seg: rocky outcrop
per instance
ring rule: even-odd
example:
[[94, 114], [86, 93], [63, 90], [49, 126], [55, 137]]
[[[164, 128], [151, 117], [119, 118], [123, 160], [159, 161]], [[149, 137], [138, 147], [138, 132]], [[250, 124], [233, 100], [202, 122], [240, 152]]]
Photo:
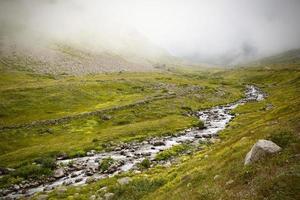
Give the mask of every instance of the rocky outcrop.
[[281, 147], [280, 147], [271, 141], [267, 140], [259, 140], [258, 142], [254, 144], [250, 151], [247, 153], [244, 164], [247, 165], [248, 165], [261, 159], [269, 155], [279, 152], [281, 149]]

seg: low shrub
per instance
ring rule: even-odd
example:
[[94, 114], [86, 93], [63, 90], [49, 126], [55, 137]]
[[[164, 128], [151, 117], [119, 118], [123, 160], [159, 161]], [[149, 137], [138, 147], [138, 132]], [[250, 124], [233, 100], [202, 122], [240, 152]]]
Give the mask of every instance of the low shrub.
[[110, 166], [114, 163], [114, 160], [110, 157], [106, 158], [105, 158], [100, 161], [99, 166], [99, 170], [103, 172], [104, 171], [108, 170]]
[[291, 133], [287, 131], [283, 131], [283, 132], [276, 133], [271, 135], [267, 138], [272, 141], [278, 145], [283, 148], [287, 147], [290, 144], [294, 142], [295, 138], [292, 133]]
[[56, 164], [55, 159], [53, 158], [47, 157], [43, 157], [45, 158], [39, 158], [35, 160], [36, 163], [40, 165], [44, 168], [48, 168], [53, 170], [54, 168], [55, 170]]
[[143, 169], [147, 169], [150, 168], [151, 165], [151, 161], [150, 160], [146, 158], [147, 159], [144, 159], [140, 164], [139, 162], [139, 166], [138, 164], [139, 168]]
[[21, 167], [17, 169], [12, 174], [13, 177], [21, 177], [25, 179], [32, 178], [34, 179], [39, 178], [42, 176], [52, 175], [52, 170], [49, 168], [43, 167], [42, 165], [36, 164], [29, 164], [31, 165], [26, 165]]
[[185, 144], [180, 144], [182, 145], [176, 145], [169, 149], [165, 150], [161, 152], [156, 155], [155, 160], [159, 161], [162, 160], [166, 160], [172, 157], [179, 155], [181, 153], [182, 153], [189, 148], [189, 146]]

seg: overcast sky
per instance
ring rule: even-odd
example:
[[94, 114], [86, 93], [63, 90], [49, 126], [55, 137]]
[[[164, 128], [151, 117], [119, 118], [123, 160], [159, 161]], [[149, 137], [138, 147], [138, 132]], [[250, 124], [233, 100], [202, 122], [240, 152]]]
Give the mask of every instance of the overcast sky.
[[214, 59], [221, 62], [227, 59], [231, 62], [233, 57], [236, 60], [262, 56], [300, 47], [300, 0], [169, 0], [0, 0], [0, 20], [2, 28], [13, 27], [18, 34], [27, 36], [38, 35], [86, 41], [88, 43], [95, 43], [96, 38], [110, 38], [109, 45], [117, 45], [122, 42], [123, 35], [131, 33], [133, 37], [138, 33], [157, 45], [164, 48], [173, 55], [200, 61], [210, 62]]

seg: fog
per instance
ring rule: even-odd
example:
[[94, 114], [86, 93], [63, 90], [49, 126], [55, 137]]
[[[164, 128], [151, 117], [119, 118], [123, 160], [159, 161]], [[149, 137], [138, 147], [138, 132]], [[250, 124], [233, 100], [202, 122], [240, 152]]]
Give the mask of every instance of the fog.
[[2, 38], [14, 39], [34, 45], [35, 42], [47, 40], [52, 41], [57, 40], [77, 43], [93, 49], [111, 50], [135, 48], [130, 43], [153, 45], [164, 49], [174, 56], [181, 57], [196, 62], [219, 64], [233, 64], [265, 56], [300, 47], [300, 0], [294, 0], [185, 0], [50, 0], [0, 0], [0, 21]]

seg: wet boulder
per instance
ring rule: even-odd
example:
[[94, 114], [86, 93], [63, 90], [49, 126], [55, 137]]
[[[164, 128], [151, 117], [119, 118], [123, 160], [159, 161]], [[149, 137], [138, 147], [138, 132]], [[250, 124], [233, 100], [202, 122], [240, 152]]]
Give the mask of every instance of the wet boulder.
[[99, 164], [92, 161], [90, 161], [86, 163], [86, 165], [87, 169], [88, 169], [93, 172], [94, 172], [98, 171], [99, 165]]
[[165, 142], [162, 140], [157, 140], [159, 141], [154, 141], [153, 144], [155, 146], [161, 146], [165, 145]]
[[90, 150], [92, 151], [87, 152], [86, 155], [89, 156], [94, 156], [96, 152], [95, 150]]
[[85, 183], [89, 184], [90, 183], [95, 182], [97, 180], [93, 177], [89, 177], [87, 178]]
[[246, 155], [244, 164], [247, 165], [248, 165], [261, 159], [272, 154], [279, 152], [282, 149], [279, 146], [271, 141], [267, 140], [259, 140], [258, 142], [254, 144], [250, 151]]
[[60, 169], [56, 169], [54, 172], [54, 175], [52, 175], [56, 178], [60, 178], [64, 176], [65, 174], [65, 172], [63, 168], [58, 168]]

